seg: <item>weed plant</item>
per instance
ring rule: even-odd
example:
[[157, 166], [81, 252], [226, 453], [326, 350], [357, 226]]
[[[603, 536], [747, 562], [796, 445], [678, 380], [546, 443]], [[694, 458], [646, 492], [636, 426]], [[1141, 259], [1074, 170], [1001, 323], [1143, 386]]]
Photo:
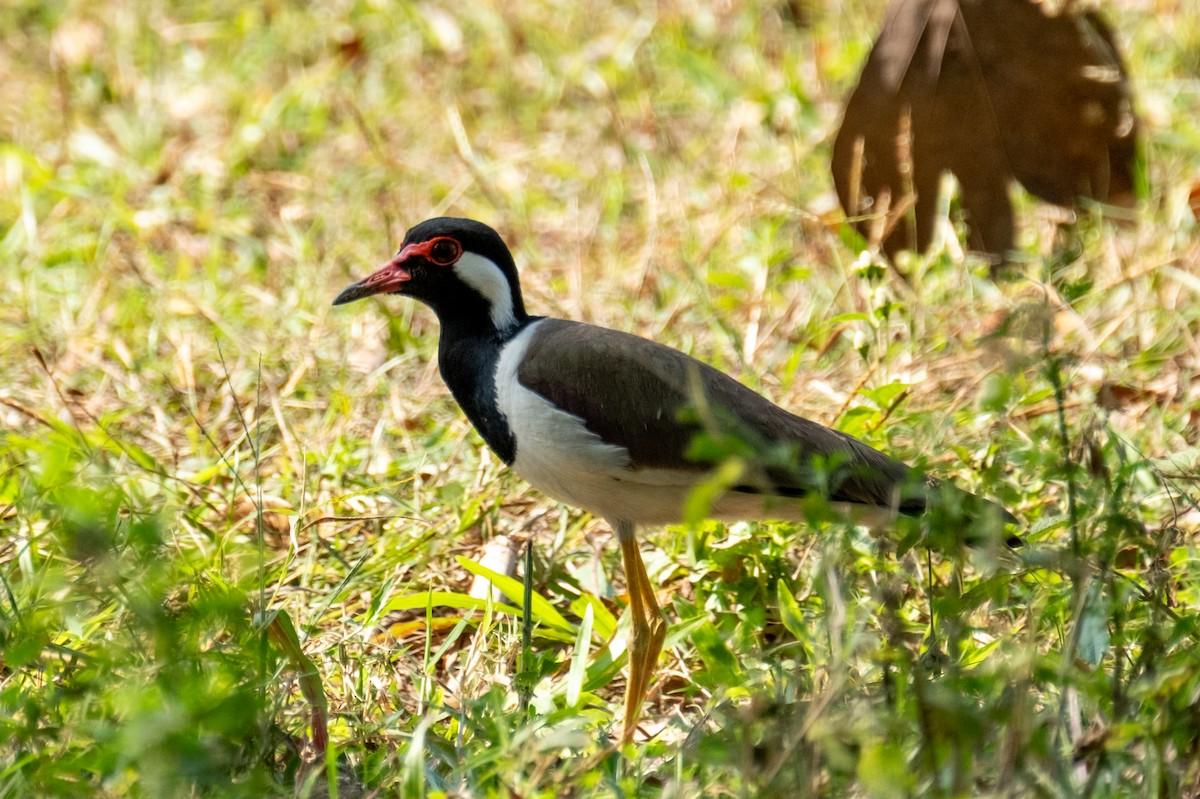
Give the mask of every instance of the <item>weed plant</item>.
[[[8, 0], [0, 15], [0, 797], [560, 797], [1175, 797], [1200, 795], [1199, 565], [1200, 262], [1194, 201], [1200, 161], [1200, 20], [1180, 2], [1110, 7], [1146, 120], [1144, 200], [1123, 223], [1086, 209], [1070, 222], [1021, 198], [1021, 263], [998, 283], [969, 255], [952, 206], [936, 251], [889, 267], [870, 257], [833, 210], [828, 151], [839, 108], [882, 18], [884, 3], [599, 3], [213, 2]], [[530, 309], [636, 332], [696, 354], [796, 412], [847, 431], [1010, 508], [1029, 526], [1021, 552], [960, 548], [937, 519], [874, 536], [843, 523], [696, 525], [644, 532], [644, 557], [673, 625], [636, 744], [612, 750], [623, 683], [624, 601], [618, 551], [603, 523], [533, 493], [486, 451], [436, 376], [433, 315], [411, 302], [386, 299], [334, 311], [335, 292], [391, 255], [407, 226], [442, 213], [491, 222], [514, 247]], [[481, 565], [485, 545], [506, 542], [520, 569]]]

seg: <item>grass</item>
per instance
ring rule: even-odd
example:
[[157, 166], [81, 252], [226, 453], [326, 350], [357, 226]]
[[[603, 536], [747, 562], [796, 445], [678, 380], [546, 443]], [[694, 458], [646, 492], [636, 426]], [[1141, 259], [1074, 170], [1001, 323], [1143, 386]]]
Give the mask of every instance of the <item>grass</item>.
[[[0, 516], [0, 796], [978, 796], [1195, 796], [1200, 789], [1199, 541], [1200, 250], [1187, 196], [1200, 172], [1200, 26], [1180, 3], [1112, 8], [1146, 119], [1147, 198], [1125, 225], [1084, 216], [1068, 227], [1024, 202], [1021, 274], [995, 285], [952, 245], [905, 265], [909, 282], [865, 259], [832, 210], [827, 161], [838, 110], [882, 16], [882, 1], [808, 10], [798, 27], [784, 6], [715, 5], [296, 3], [15, 2], [0, 10]], [[1029, 524], [1029, 553], [1017, 564], [908, 546], [912, 530], [877, 539], [847, 526], [712, 525], [646, 532], [643, 552], [673, 625], [640, 740], [621, 756], [606, 749], [621, 707], [623, 575], [606, 526], [533, 493], [484, 449], [436, 377], [433, 315], [400, 299], [331, 310], [335, 292], [391, 255], [408, 225], [445, 212], [492, 222], [514, 247], [531, 310], [623, 328], [692, 352], [801, 414], [839, 427], [1008, 505]], [[532, 541], [531, 640], [523, 647], [520, 580], [505, 582], [491, 603], [467, 596], [486, 542], [513, 554]]]

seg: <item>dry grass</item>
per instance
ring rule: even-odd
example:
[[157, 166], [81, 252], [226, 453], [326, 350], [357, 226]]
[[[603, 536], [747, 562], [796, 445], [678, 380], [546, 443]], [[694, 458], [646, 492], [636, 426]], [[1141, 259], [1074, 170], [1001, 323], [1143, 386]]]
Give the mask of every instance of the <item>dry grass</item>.
[[[834, 211], [826, 162], [839, 107], [881, 15], [880, 1], [817, 10], [798, 28], [783, 7], [680, 2], [618, 7], [607, 4], [158, 4], [115, 1], [98, 5], [11, 3], [0, 12], [0, 292], [0, 504], [4, 665], [0, 795], [284, 794], [309, 730], [292, 663], [260, 656], [248, 607], [287, 611], [328, 695], [344, 793], [363, 783], [385, 795], [605, 794], [828, 795], [1178, 795], [1196, 788], [1195, 509], [1200, 393], [1200, 248], [1186, 196], [1200, 172], [1200, 27], [1182, 8], [1121, 7], [1118, 20], [1147, 122], [1147, 200], [1126, 225], [1084, 218], [1068, 227], [1027, 206], [1022, 244], [1029, 266], [1014, 281], [995, 284], [954, 246], [906, 265], [908, 283], [857, 254]], [[779, 526], [648, 533], [647, 561], [678, 624], [648, 716], [659, 735], [627, 763], [601, 750], [622, 685], [600, 680], [574, 709], [563, 703], [574, 639], [539, 630], [532, 725], [516, 707], [520, 623], [502, 613], [459, 627], [461, 611], [410, 609], [382, 636], [389, 601], [431, 590], [465, 593], [472, 579], [457, 561], [501, 533], [536, 542], [535, 588], [578, 629], [571, 602], [590, 595], [619, 616], [623, 580], [605, 527], [532, 493], [483, 448], [437, 378], [433, 315], [399, 299], [331, 310], [334, 293], [388, 256], [411, 223], [446, 212], [493, 223], [514, 247], [530, 309], [624, 329], [691, 351], [801, 414], [845, 429], [1006, 503], [1030, 523], [1041, 558], [1010, 574], [914, 555], [833, 527], [820, 536]], [[1078, 518], [1067, 522], [1067, 475], [1078, 486]], [[779, 586], [794, 595], [801, 628], [780, 607]], [[252, 716], [205, 714], [227, 700]], [[1061, 406], [1070, 441], [1058, 440]]]

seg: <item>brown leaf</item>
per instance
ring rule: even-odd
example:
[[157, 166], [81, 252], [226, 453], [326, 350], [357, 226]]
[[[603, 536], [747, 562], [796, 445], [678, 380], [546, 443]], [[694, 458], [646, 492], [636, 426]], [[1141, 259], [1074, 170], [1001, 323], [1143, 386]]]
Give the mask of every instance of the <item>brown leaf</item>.
[[1105, 379], [1098, 385], [1097, 398], [1098, 404], [1104, 409], [1112, 411], [1127, 410], [1135, 406], [1151, 406], [1164, 407], [1168, 405], [1180, 395], [1179, 373], [1171, 371], [1166, 371], [1152, 380], [1137, 386]]
[[1141, 564], [1141, 555], [1140, 551], [1137, 547], [1129, 546], [1120, 549], [1116, 554], [1114, 561], [1115, 569], [1132, 570], [1139, 568]]
[[[841, 205], [863, 234], [876, 240], [890, 256], [905, 248], [925, 249], [932, 240], [942, 172], [952, 171], [961, 185], [961, 204], [970, 229], [969, 246], [1001, 260], [1014, 241], [1014, 219], [1008, 192], [1013, 177], [1035, 195], [1055, 204], [1070, 205], [1083, 196], [1125, 205], [1132, 201], [1138, 123], [1132, 109], [1131, 88], [1111, 31], [1094, 12], [1047, 15], [1040, 4], [1029, 0], [892, 0], [881, 32], [846, 107], [843, 123], [834, 143], [832, 169]], [[912, 202], [911, 222], [904, 209]]]
[[[263, 514], [263, 527], [269, 542], [275, 542], [281, 537], [287, 536], [290, 530], [290, 514], [280, 511], [292, 511], [291, 506], [285, 501], [276, 497], [264, 496], [262, 500]], [[239, 496], [225, 513], [232, 523], [249, 519], [253, 525], [256, 519], [257, 509], [255, 502], [247, 496]]]
[[336, 38], [336, 46], [340, 57], [344, 62], [353, 66], [361, 66], [366, 60], [367, 53], [363, 37], [353, 30], [343, 30]]
[[1111, 729], [1102, 721], [1096, 718], [1088, 729], [1075, 741], [1073, 754], [1073, 758], [1077, 761], [1091, 760], [1103, 752], [1111, 735]]

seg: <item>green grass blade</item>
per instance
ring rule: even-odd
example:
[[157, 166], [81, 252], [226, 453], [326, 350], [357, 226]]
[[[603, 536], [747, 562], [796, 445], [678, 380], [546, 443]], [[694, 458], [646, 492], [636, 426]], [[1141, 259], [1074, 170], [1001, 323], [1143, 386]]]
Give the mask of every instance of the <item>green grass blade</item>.
[[[478, 564], [462, 556], [457, 556], [456, 560], [461, 566], [473, 574], [485, 577], [510, 600], [516, 602], [523, 602], [524, 589], [522, 583], [514, 578], [496, 572]], [[551, 603], [543, 597], [535, 593], [532, 596], [532, 613], [534, 620], [570, 634], [575, 635], [575, 627], [553, 607]]]
[[578, 706], [586, 670], [588, 655], [588, 646], [592, 632], [593, 620], [593, 607], [589, 604], [585, 609], [576, 640], [575, 647], [567, 677], [566, 697], [568, 706], [573, 707]]

